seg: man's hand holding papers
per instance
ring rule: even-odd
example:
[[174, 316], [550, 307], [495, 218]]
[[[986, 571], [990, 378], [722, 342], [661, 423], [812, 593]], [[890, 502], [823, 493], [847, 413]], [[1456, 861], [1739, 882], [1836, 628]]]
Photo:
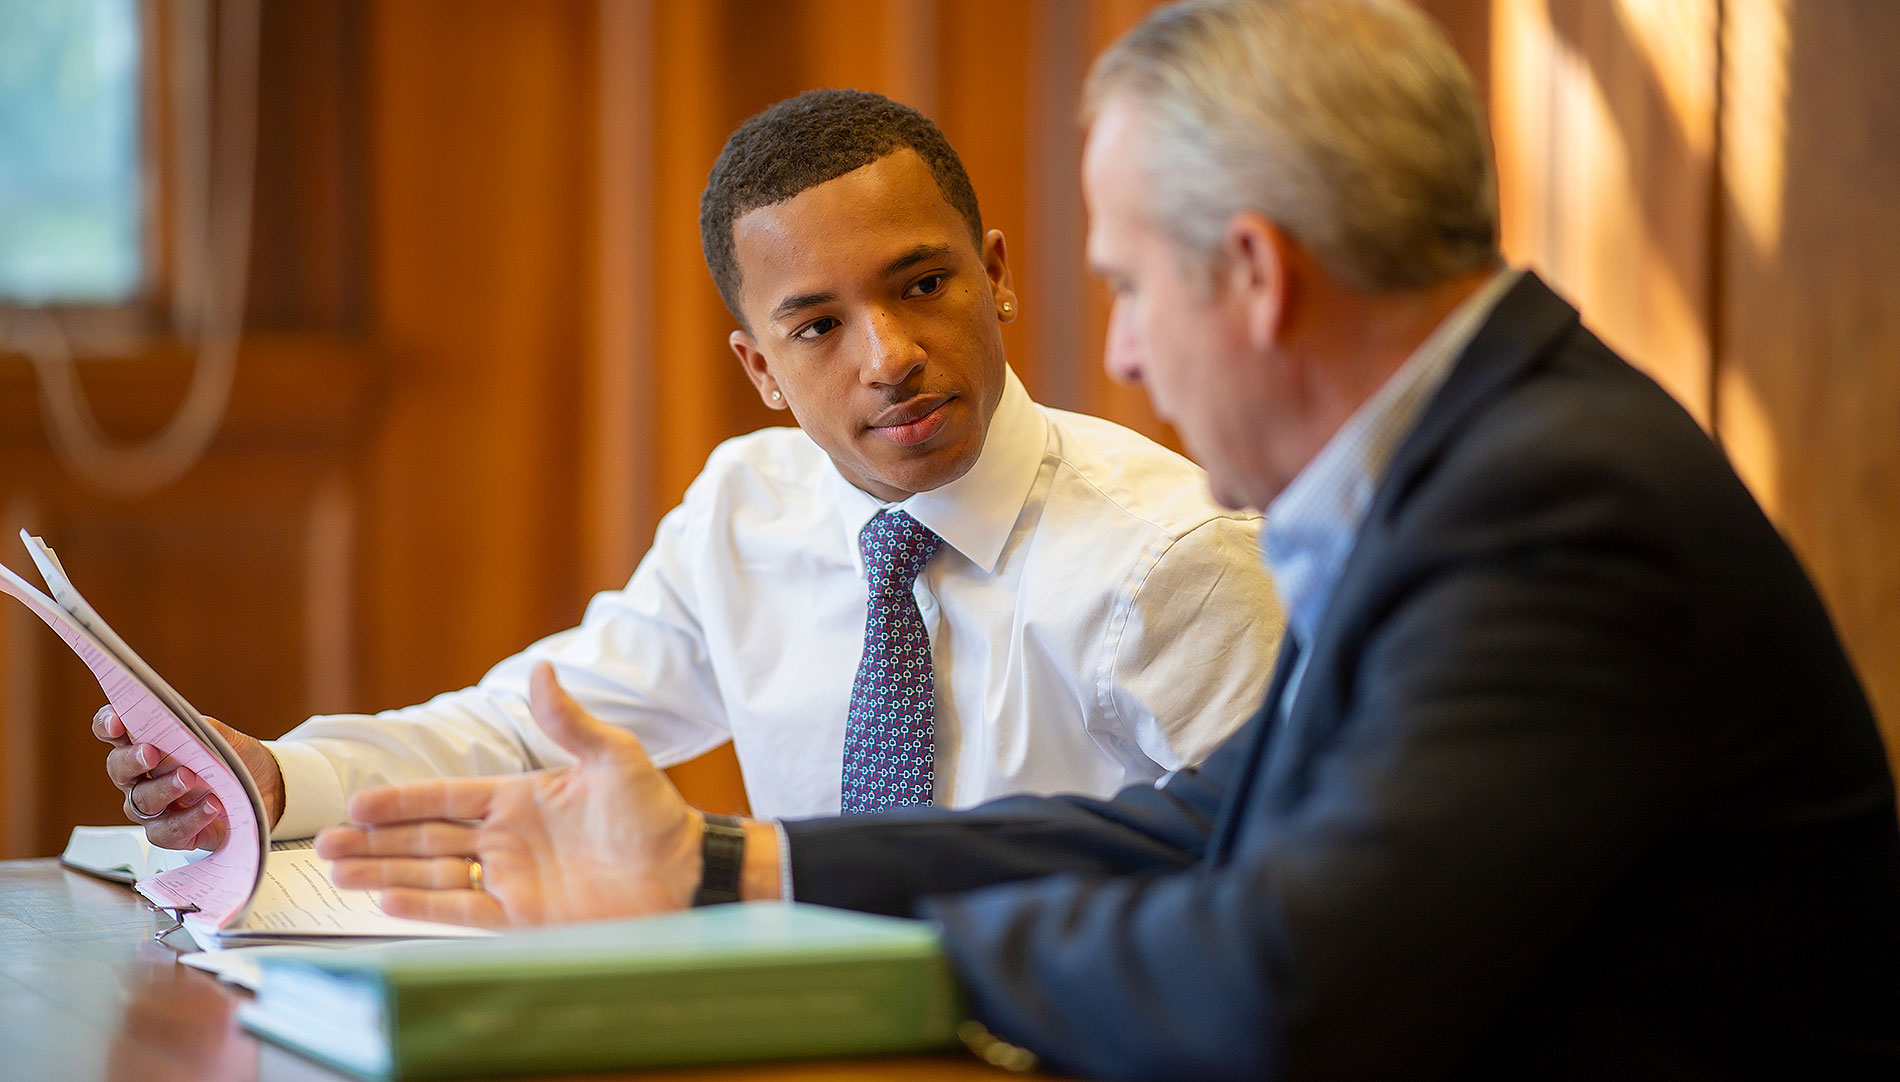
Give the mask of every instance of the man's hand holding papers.
[[[125, 794], [124, 809], [127, 816], [143, 823], [148, 841], [168, 849], [217, 849], [225, 839], [226, 821], [223, 809], [203, 779], [154, 744], [134, 742], [117, 712], [108, 704], [96, 714], [91, 725], [95, 737], [112, 746], [106, 757], [108, 778]], [[274, 825], [284, 809], [283, 785], [277, 761], [261, 742], [207, 716], [203, 720], [221, 734], [249, 770], [261, 795], [268, 822]]]
[[[556, 923], [658, 913], [687, 907], [701, 877], [704, 816], [688, 805], [631, 734], [592, 717], [561, 688], [545, 662], [532, 674], [530, 703], [534, 716], [549, 736], [579, 759], [571, 766], [519, 775], [428, 780], [357, 793], [347, 807], [356, 825], [332, 828], [318, 836], [318, 854], [335, 862], [331, 875], [340, 887], [381, 890], [384, 911], [402, 917], [494, 927]], [[769, 824], [749, 824], [746, 896], [777, 895], [775, 838]]]

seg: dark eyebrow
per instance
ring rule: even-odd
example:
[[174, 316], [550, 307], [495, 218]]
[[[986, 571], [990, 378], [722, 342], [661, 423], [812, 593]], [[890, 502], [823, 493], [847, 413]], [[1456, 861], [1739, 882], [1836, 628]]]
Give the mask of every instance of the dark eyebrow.
[[789, 297], [779, 303], [773, 310], [770, 319], [775, 323], [801, 310], [828, 303], [836, 299], [836, 293], [828, 291], [821, 291]]
[[894, 276], [920, 263], [947, 259], [954, 254], [954, 247], [944, 244], [919, 244], [885, 266], [882, 273], [884, 277]]
[[[901, 273], [920, 263], [950, 258], [956, 250], [949, 244], [920, 244], [899, 256], [883, 268], [881, 275], [887, 278]], [[791, 296], [780, 302], [773, 310], [770, 317], [773, 322], [778, 322], [799, 311], [834, 301], [838, 296], [829, 290]]]

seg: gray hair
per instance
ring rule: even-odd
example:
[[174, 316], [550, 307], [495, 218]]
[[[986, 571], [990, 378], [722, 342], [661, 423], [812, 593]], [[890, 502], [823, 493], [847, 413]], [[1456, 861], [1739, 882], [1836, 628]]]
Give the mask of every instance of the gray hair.
[[1095, 61], [1085, 92], [1084, 119], [1093, 119], [1112, 98], [1130, 104], [1148, 153], [1141, 165], [1156, 223], [1188, 257], [1206, 258], [1218, 249], [1233, 215], [1251, 209], [1279, 225], [1341, 283], [1368, 291], [1413, 288], [1498, 264], [1496, 181], [1485, 124], [1469, 75], [1436, 25], [1406, 0], [1185, 0], [1154, 12]]

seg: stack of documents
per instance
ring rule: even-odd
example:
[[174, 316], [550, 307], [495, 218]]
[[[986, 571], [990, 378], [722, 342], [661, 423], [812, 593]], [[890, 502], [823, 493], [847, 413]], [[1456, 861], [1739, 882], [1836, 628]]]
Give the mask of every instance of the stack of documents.
[[134, 826], [76, 826], [60, 859], [62, 864], [106, 879], [130, 885], [210, 855], [208, 850], [181, 851], [158, 847], [148, 841], [142, 828]]
[[77, 591], [50, 548], [24, 531], [20, 535], [52, 596], [46, 595], [0, 564], [0, 591], [16, 597], [59, 635], [88, 666], [135, 741], [154, 745], [204, 780], [226, 811], [226, 838], [215, 852], [179, 854], [149, 846], [138, 827], [76, 829], [67, 849], [66, 863], [128, 882], [157, 906], [180, 913], [185, 927], [202, 948], [310, 937], [366, 939], [426, 936], [483, 936], [491, 933], [469, 928], [402, 920], [384, 914], [369, 891], [339, 891], [306, 840], [272, 846], [262, 800], [248, 768], [213, 726], [131, 649]]
[[0, 590], [17, 598], [59, 635], [90, 669], [133, 740], [155, 746], [203, 779], [226, 813], [226, 840], [210, 855], [139, 880], [138, 890], [156, 904], [184, 914], [210, 931], [243, 922], [261, 880], [269, 837], [261, 797], [247, 768], [222, 736], [115, 633], [72, 585], [54, 553], [38, 538], [21, 531], [21, 538], [52, 595], [48, 597], [0, 564]]
[[[338, 889], [328, 876], [329, 863], [318, 858], [309, 839], [273, 843], [266, 858], [263, 876], [244, 921], [217, 928], [187, 918], [184, 925], [201, 950], [217, 950], [239, 946], [327, 941], [324, 945], [343, 945], [419, 937], [482, 937], [494, 934], [483, 929], [395, 918], [381, 910], [372, 891]], [[76, 827], [61, 860], [65, 865], [113, 880], [135, 884], [210, 855], [205, 851], [173, 851], [150, 845], [140, 827]]]

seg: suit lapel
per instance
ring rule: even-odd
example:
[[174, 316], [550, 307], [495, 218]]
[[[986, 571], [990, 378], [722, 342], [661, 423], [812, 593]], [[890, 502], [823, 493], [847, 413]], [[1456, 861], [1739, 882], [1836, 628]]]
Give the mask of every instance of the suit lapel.
[[1423, 473], [1458, 432], [1467, 417], [1544, 356], [1579, 323], [1578, 312], [1549, 289], [1533, 272], [1526, 271], [1501, 299], [1461, 355], [1444, 384], [1423, 411], [1412, 432], [1400, 444], [1377, 491], [1367, 521], [1389, 521]]
[[1207, 851], [1217, 861], [1223, 857], [1229, 848], [1241, 811], [1249, 802], [1250, 791], [1263, 771], [1266, 751], [1274, 741], [1280, 702], [1291, 674], [1297, 663], [1301, 648], [1289, 632], [1283, 637], [1271, 680], [1263, 704], [1243, 732], [1246, 747], [1233, 788], [1223, 803]]
[[[1397, 450], [1378, 488], [1319, 625], [1296, 697], [1288, 704], [1287, 719], [1270, 742], [1259, 737], [1258, 756], [1252, 762], [1254, 772], [1265, 776], [1242, 785], [1233, 804], [1266, 800], [1265, 808], [1283, 810], [1299, 801], [1315, 750], [1343, 720], [1351, 691], [1350, 678], [1371, 623], [1380, 611], [1380, 597], [1391, 588], [1389, 530], [1408, 497], [1471, 415], [1538, 360], [1579, 323], [1576, 311], [1527, 271], [1497, 304]], [[1216, 852], [1223, 857], [1244, 814], [1237, 806], [1226, 809], [1215, 837]], [[1283, 651], [1267, 702], [1276, 708], [1292, 659]], [[1277, 711], [1267, 712], [1268, 727]]]

